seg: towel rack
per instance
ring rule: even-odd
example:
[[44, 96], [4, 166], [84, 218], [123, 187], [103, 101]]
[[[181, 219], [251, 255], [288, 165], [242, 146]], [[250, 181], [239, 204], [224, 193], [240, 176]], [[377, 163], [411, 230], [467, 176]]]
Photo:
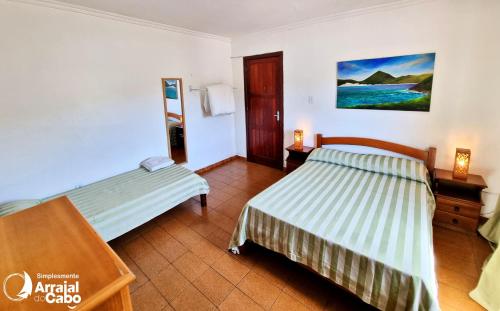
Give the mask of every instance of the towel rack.
[[[189, 86], [189, 90], [190, 92], [197, 91], [205, 91], [206, 93], [207, 89], [208, 88], [193, 88], [190, 84]], [[233, 90], [237, 90], [237, 88], [233, 87]]]

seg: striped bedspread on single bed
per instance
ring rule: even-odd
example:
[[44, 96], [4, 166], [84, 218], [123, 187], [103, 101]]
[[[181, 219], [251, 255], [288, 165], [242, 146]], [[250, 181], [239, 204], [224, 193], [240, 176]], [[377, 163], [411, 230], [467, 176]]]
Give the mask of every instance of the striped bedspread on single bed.
[[149, 172], [142, 168], [137, 169], [76, 189], [65, 192], [43, 200], [44, 201], [63, 196], [67, 196], [106, 242], [113, 239], [146, 222], [192, 197], [209, 192], [209, 186], [206, 180], [181, 165], [173, 165], [153, 172]]
[[434, 268], [434, 257], [432, 241], [432, 218], [435, 206], [434, 199], [429, 187], [427, 170], [423, 164], [417, 161], [378, 155], [364, 155], [325, 149], [315, 149], [304, 165], [250, 200], [243, 210], [228, 247], [232, 248], [243, 245], [247, 239], [286, 256], [309, 267], [355, 294], [364, 301], [382, 310], [438, 310], [437, 285]]

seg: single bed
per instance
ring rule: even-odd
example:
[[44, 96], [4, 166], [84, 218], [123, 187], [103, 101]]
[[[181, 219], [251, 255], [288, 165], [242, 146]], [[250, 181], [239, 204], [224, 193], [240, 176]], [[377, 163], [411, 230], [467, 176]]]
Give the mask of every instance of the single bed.
[[72, 190], [38, 201], [22, 201], [14, 203], [8, 203], [0, 206], [0, 216], [9, 214], [28, 207], [62, 196], [67, 196], [105, 241], [109, 241], [141, 225], [194, 196], [201, 195], [201, 205], [206, 205], [206, 195], [209, 191], [209, 185], [205, 179], [180, 165], [173, 165], [169, 167], [150, 172], [142, 168], [134, 170]]
[[379, 155], [365, 155], [320, 148], [314, 150], [302, 166], [253, 198], [244, 207], [228, 247], [236, 252], [248, 239], [306, 266], [358, 296], [364, 301], [382, 310], [439, 310], [432, 238], [432, 220], [435, 204], [429, 184], [428, 170], [433, 170], [436, 149], [422, 150], [378, 140], [360, 138], [324, 137], [317, 135], [317, 147], [329, 144], [349, 144], [380, 148], [415, 158], [422, 161]]

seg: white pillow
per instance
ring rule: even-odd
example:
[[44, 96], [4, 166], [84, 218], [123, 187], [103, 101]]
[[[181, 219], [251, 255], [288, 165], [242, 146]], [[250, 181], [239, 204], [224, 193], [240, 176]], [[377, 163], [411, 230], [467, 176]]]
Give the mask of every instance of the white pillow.
[[156, 170], [170, 166], [174, 164], [174, 161], [167, 157], [157, 156], [155, 157], [151, 157], [146, 159], [140, 163], [140, 165], [149, 171], [152, 172], [156, 171]]

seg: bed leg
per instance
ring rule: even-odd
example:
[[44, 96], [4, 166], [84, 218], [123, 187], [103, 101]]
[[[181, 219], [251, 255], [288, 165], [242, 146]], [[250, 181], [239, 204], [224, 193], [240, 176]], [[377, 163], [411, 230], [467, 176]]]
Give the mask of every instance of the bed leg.
[[207, 196], [206, 194], [202, 194], [201, 193], [200, 198], [201, 207], [206, 207], [207, 205]]

